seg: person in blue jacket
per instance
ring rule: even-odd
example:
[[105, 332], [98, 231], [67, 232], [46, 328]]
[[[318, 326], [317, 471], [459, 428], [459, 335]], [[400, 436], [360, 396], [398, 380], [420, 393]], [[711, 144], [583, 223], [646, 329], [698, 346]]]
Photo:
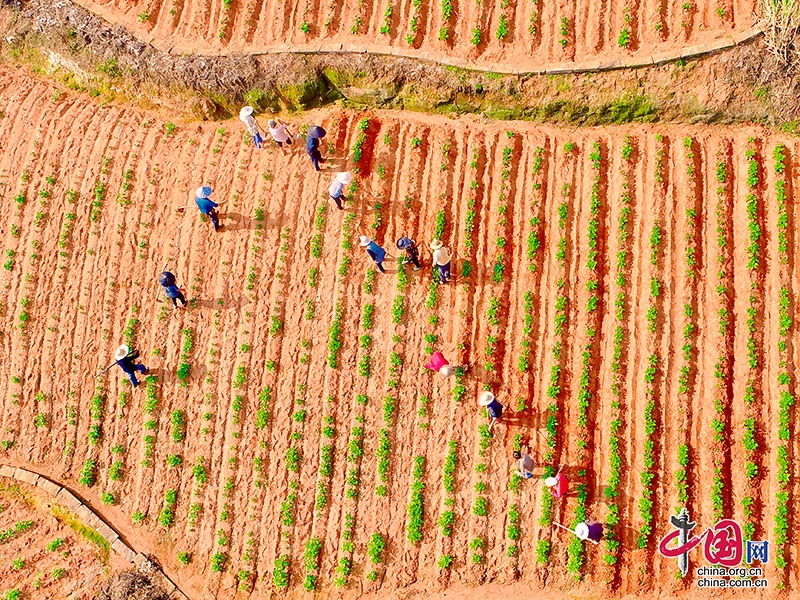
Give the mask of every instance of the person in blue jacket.
[[135, 362], [140, 355], [139, 350], [131, 352], [129, 346], [122, 344], [117, 350], [114, 357], [117, 365], [127, 374], [134, 388], [139, 384], [136, 378], [136, 372], [140, 372], [145, 375], [150, 371], [142, 364]]
[[385, 273], [385, 270], [382, 264], [386, 255], [386, 251], [376, 243], [368, 237], [363, 234], [360, 238], [360, 245], [365, 248], [366, 252], [375, 263], [380, 272]]
[[166, 296], [168, 298], [172, 301], [174, 308], [177, 308], [177, 301], [180, 300], [181, 304], [185, 307], [187, 303], [185, 297], [176, 284], [175, 276], [170, 272], [165, 271], [160, 274], [159, 278], [159, 282], [163, 288]]
[[220, 227], [219, 219], [219, 215], [217, 210], [218, 204], [212, 201], [209, 197], [212, 192], [212, 188], [209, 186], [202, 186], [197, 189], [196, 194], [195, 201], [201, 213], [207, 215], [211, 220], [215, 231], [218, 231]]

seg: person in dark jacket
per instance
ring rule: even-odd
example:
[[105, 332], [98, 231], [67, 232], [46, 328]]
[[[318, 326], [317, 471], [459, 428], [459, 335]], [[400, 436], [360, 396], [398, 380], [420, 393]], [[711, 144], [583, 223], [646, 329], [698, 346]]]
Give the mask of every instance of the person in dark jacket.
[[179, 299], [184, 307], [187, 305], [185, 297], [176, 284], [175, 276], [170, 272], [164, 271], [159, 277], [159, 282], [163, 288], [166, 296], [168, 298], [172, 301], [174, 308], [177, 308], [177, 302]]
[[319, 163], [323, 163], [326, 159], [321, 156], [319, 148], [320, 142], [318, 138], [309, 136], [307, 139], [307, 152], [316, 171], [320, 171]]
[[419, 250], [414, 240], [404, 236], [397, 241], [397, 248], [406, 252], [407, 261], [415, 265], [414, 271], [421, 269], [421, 264], [419, 258]]
[[360, 245], [365, 248], [366, 252], [376, 264], [380, 272], [385, 273], [385, 270], [382, 264], [386, 255], [386, 251], [375, 242], [363, 234], [360, 238]]
[[129, 346], [122, 344], [117, 350], [115, 354], [116, 363], [129, 377], [134, 389], [138, 384], [136, 377], [136, 372], [140, 372], [145, 375], [150, 371], [142, 364], [134, 361], [140, 356], [139, 351], [131, 352]]
[[212, 201], [209, 197], [212, 192], [212, 188], [208, 186], [203, 186], [197, 189], [195, 200], [197, 206], [201, 213], [207, 215], [211, 220], [215, 231], [218, 231], [220, 227], [219, 219], [219, 215], [217, 210], [218, 204]]

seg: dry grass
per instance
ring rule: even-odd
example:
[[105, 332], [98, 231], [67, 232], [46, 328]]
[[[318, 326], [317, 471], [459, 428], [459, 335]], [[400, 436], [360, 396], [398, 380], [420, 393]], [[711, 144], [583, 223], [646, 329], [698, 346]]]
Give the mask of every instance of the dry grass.
[[762, 28], [764, 32], [768, 50], [786, 64], [792, 64], [797, 59], [798, 51], [796, 40], [800, 23], [800, 3], [796, 0], [764, 0], [762, 4]]

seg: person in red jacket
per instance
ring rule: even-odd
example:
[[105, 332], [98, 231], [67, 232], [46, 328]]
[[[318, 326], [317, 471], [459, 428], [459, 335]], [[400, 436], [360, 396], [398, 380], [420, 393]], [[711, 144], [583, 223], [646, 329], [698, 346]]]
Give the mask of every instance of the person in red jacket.
[[544, 484], [548, 487], [551, 494], [557, 499], [561, 498], [568, 492], [568, 481], [560, 470], [555, 476], [545, 478]]

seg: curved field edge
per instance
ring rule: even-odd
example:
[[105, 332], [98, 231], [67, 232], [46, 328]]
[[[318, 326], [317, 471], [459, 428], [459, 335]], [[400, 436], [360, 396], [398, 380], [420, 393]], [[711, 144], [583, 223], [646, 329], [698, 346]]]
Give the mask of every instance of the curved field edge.
[[[306, 588], [384, 593], [414, 583], [439, 592], [451, 585], [519, 581], [534, 589], [623, 595], [660, 589], [696, 598], [694, 580], [675, 581], [675, 564], [659, 558], [655, 547], [684, 491], [674, 473], [679, 463], [691, 482], [714, 478], [715, 484], [688, 490], [694, 520], [708, 527], [721, 510], [781, 544], [783, 563], [766, 566], [769, 580], [790, 590], [798, 572], [791, 550], [797, 434], [792, 415], [796, 351], [790, 339], [796, 290], [796, 140], [756, 127], [641, 126], [571, 131], [516, 122], [501, 124], [385, 112], [320, 111], [308, 116], [329, 130], [323, 148], [337, 166], [359, 171], [342, 213], [324, 196], [332, 174], [313, 172], [303, 149], [256, 151], [238, 121], [173, 127], [139, 111], [99, 105], [5, 66], [0, 71], [0, 134], [10, 142], [0, 161], [2, 200], [12, 207], [3, 238], [0, 380], [3, 454], [59, 481], [69, 482], [140, 548], [154, 554], [189, 596], [214, 597], [238, 588], [257, 597]], [[396, 256], [393, 241], [407, 233], [425, 247], [436, 234], [455, 252], [453, 283], [437, 288], [429, 268], [416, 272], [387, 260], [387, 274], [376, 273], [356, 241], [364, 230]], [[565, 467], [577, 494], [553, 503], [541, 483], [513, 478], [511, 450], [523, 445]], [[551, 526], [594, 515], [606, 519], [608, 480], [616, 486], [617, 545], [581, 547]], [[754, 334], [753, 353], [767, 368], [753, 374], [744, 337], [718, 370], [725, 326], [748, 327], [751, 286], [759, 281], [754, 318], [771, 339], [784, 341], [779, 353]], [[750, 418], [764, 448], [782, 448], [759, 461], [757, 479], [715, 472], [717, 459], [738, 461]], [[134, 390], [116, 368], [96, 378], [122, 340], [139, 348], [151, 374]], [[216, 234], [188, 203], [200, 183], [209, 183], [222, 206], [224, 229]], [[168, 260], [191, 304], [185, 311], [158, 300], [155, 276]], [[420, 371], [430, 348], [472, 368], [453, 382]], [[506, 415], [491, 432], [474, 399], [487, 386], [505, 403]], [[612, 445], [605, 413], [619, 418], [622, 463], [599, 460]], [[690, 341], [691, 394], [678, 380], [686, 335]], [[618, 404], [612, 389], [616, 353], [623, 362], [625, 401]], [[616, 348], [616, 297], [623, 290], [623, 342]], [[693, 420], [683, 428], [669, 419], [691, 402]], [[758, 412], [740, 400], [756, 378]], [[763, 497], [757, 513], [746, 512], [742, 498]], [[682, 303], [697, 307], [688, 333]], [[713, 402], [718, 388], [731, 396], [724, 404]], [[718, 245], [725, 248], [724, 270], [718, 269]]]

